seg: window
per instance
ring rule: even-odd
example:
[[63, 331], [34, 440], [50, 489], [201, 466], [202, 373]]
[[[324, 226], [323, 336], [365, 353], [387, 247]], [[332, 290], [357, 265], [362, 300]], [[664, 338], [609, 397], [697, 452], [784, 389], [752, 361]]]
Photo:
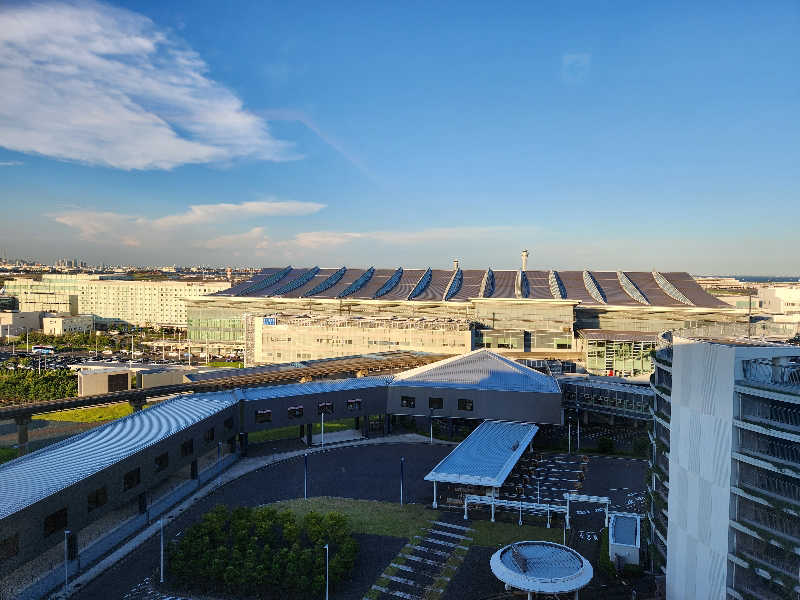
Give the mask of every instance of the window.
[[19, 552], [19, 534], [15, 534], [0, 541], [0, 560], [4, 560], [16, 556]]
[[400, 401], [401, 407], [406, 408], [415, 408], [415, 397], [406, 396], [402, 396]]
[[473, 411], [473, 399], [465, 399], [461, 398], [463, 399], [458, 399], [458, 410], [465, 411]]
[[129, 490], [139, 485], [140, 481], [140, 470], [141, 469], [137, 468], [129, 472], [124, 475], [124, 491]]
[[301, 404], [300, 406], [290, 407], [288, 409], [288, 419], [301, 418], [303, 415], [303, 407]]
[[103, 486], [90, 493], [87, 498], [88, 510], [90, 512], [106, 504], [108, 499], [106, 486]]
[[169, 462], [169, 458], [168, 453], [164, 453], [156, 457], [155, 462], [156, 468], [156, 472], [160, 472], [167, 468]]
[[215, 437], [215, 431], [213, 427], [211, 428], [205, 432], [204, 437], [204, 441], [208, 443], [214, 441]]
[[332, 414], [334, 411], [334, 406], [333, 402], [319, 402], [318, 405], [318, 415], [327, 414]]
[[234, 421], [232, 417], [228, 417], [224, 422], [224, 427], [227, 429], [233, 429], [234, 423]]
[[192, 455], [194, 450], [193, 447], [193, 439], [190, 439], [183, 442], [181, 446], [181, 456], [186, 457]]
[[255, 422], [259, 423], [272, 422], [272, 410], [255, 410]]
[[443, 398], [439, 397], [429, 397], [429, 409], [434, 409], [434, 410], [443, 408]]
[[46, 517], [44, 521], [44, 533], [45, 537], [62, 530], [66, 528], [67, 524], [67, 508], [63, 508]]
[[347, 409], [350, 411], [361, 410], [362, 403], [362, 399], [350, 399], [352, 400], [347, 400]]
[[129, 377], [127, 373], [122, 374], [108, 375], [108, 393], [127, 390], [129, 386]]

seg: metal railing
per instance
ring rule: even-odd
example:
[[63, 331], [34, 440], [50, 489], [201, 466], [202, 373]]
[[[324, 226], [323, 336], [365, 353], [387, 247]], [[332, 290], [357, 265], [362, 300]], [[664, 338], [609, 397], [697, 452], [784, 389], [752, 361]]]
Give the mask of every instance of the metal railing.
[[766, 383], [783, 387], [796, 387], [800, 392], [800, 362], [794, 362], [786, 364], [779, 364], [768, 359], [751, 359], [742, 362], [744, 377], [747, 382]]

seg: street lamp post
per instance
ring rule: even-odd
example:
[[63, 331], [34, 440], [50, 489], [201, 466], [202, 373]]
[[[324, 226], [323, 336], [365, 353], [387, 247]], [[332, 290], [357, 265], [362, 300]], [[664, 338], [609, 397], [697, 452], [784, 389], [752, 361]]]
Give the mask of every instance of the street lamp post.
[[404, 457], [400, 457], [400, 501], [401, 507], [404, 503]]
[[65, 579], [64, 594], [66, 598], [69, 592], [68, 588], [68, 537], [72, 531], [65, 529], [64, 534], [64, 559]]
[[164, 537], [163, 522], [163, 518], [159, 519], [160, 533], [160, 583], [164, 584]]
[[308, 477], [308, 453], [304, 453], [304, 499], [307, 499]]
[[325, 578], [326, 582], [325, 593], [325, 600], [328, 600], [329, 592], [328, 593], [329, 583], [328, 579], [329, 577], [328, 573], [329, 571], [329, 545], [326, 543], [324, 547], [326, 552], [326, 569]]
[[323, 410], [321, 414], [321, 446], [324, 451], [324, 417], [325, 411]]
[[429, 412], [430, 432], [430, 444], [434, 443], [433, 442], [433, 408], [429, 408]]

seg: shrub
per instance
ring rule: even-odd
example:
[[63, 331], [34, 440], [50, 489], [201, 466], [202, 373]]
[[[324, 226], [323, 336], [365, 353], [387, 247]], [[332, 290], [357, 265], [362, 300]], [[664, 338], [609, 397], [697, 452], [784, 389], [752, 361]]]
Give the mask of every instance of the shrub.
[[299, 523], [292, 512], [263, 507], [253, 509], [241, 507], [229, 512], [225, 506], [218, 506], [206, 513], [200, 521], [188, 529], [180, 541], [170, 543], [167, 548], [170, 571], [180, 584], [194, 591], [273, 599], [317, 597], [324, 588], [325, 555], [322, 547], [328, 543], [330, 554], [329, 575], [331, 588], [336, 589], [337, 584], [347, 579], [354, 566], [358, 548], [346, 517], [339, 513], [307, 513]]
[[613, 563], [610, 558], [609, 553], [609, 532], [608, 528], [604, 528], [601, 533], [600, 540], [600, 554], [598, 560], [600, 570], [608, 577], [612, 579], [616, 578], [616, 570]]
[[598, 451], [602, 453], [614, 453], [614, 442], [612, 438], [608, 437], [602, 437], [598, 439]]
[[633, 442], [633, 451], [634, 455], [641, 457], [646, 457], [649, 455], [650, 447], [650, 443], [648, 438], [644, 437], [637, 437]]

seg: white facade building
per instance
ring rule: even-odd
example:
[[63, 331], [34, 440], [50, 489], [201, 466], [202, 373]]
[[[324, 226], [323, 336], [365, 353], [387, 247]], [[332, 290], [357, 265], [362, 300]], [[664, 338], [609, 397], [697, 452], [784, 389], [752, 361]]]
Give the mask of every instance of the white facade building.
[[654, 562], [666, 573], [667, 598], [768, 599], [795, 597], [800, 591], [797, 575], [800, 570], [800, 364], [800, 348], [786, 345], [760, 345], [741, 342], [694, 341], [675, 337], [672, 345], [659, 351], [655, 358], [656, 370], [651, 387], [655, 390], [652, 471], [650, 486], [651, 504], [649, 515]]
[[758, 290], [758, 298], [761, 310], [770, 314], [795, 315], [800, 314], [800, 286], [771, 286], [769, 287], [763, 287]]

